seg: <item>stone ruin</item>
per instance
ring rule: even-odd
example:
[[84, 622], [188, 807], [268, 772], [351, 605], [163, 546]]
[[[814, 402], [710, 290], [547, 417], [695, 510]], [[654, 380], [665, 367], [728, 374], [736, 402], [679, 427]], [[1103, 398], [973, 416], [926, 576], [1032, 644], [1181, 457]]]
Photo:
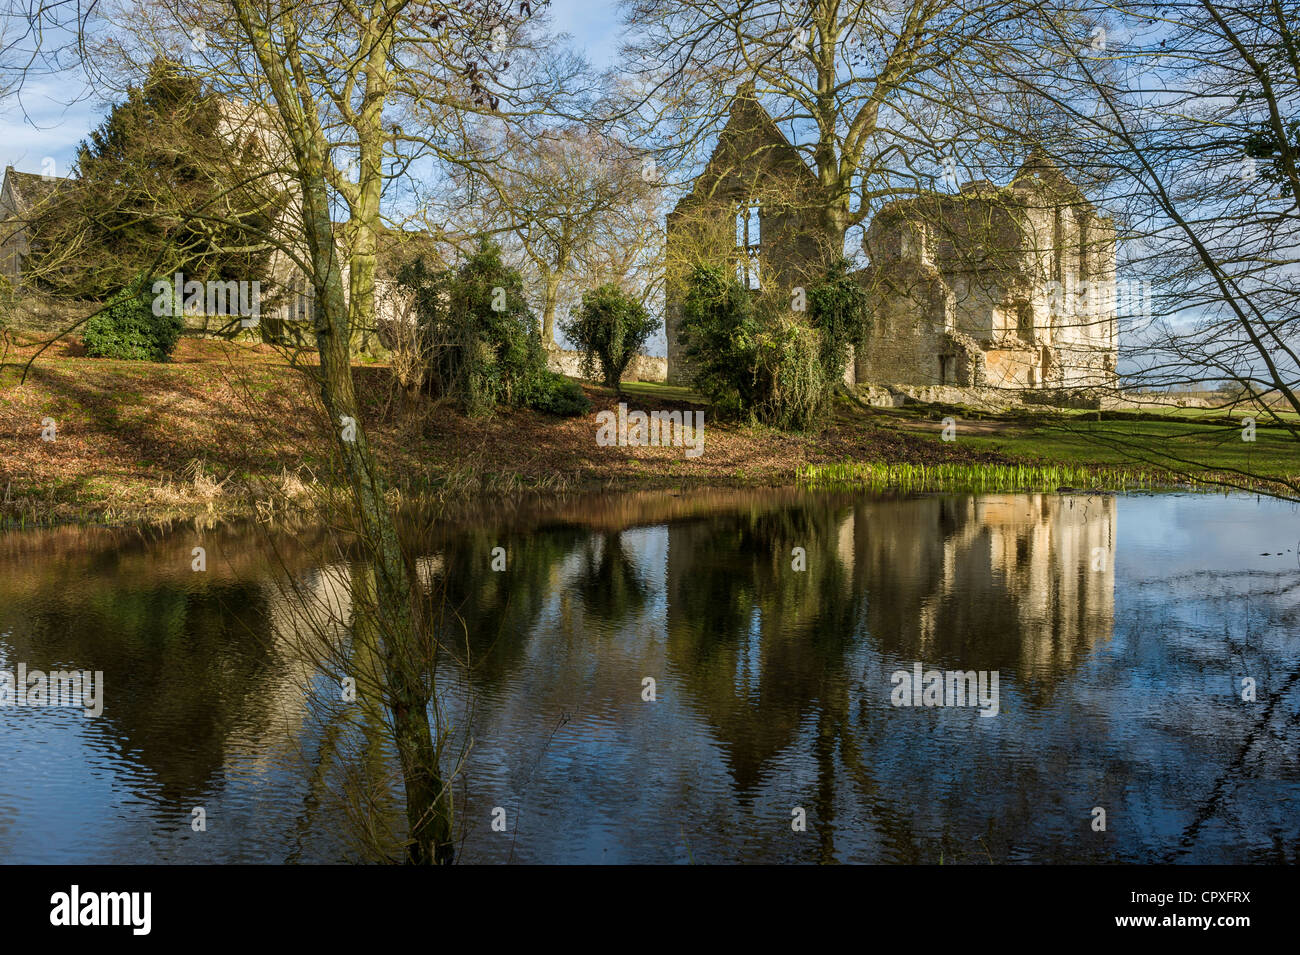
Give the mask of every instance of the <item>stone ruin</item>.
[[[872, 320], [868, 341], [858, 349], [845, 379], [861, 385], [994, 389], [1026, 393], [1079, 392], [1111, 386], [1118, 356], [1114, 226], [1047, 157], [1035, 151], [1005, 187], [977, 180], [954, 194], [926, 194], [889, 203], [879, 210], [867, 229], [863, 244], [868, 266], [855, 274], [870, 293]], [[690, 381], [691, 371], [678, 338], [684, 277], [694, 265], [732, 263], [738, 279], [752, 289], [788, 293], [798, 286], [816, 283], [825, 253], [806, 224], [818, 183], [814, 174], [747, 87], [738, 92], [709, 164], [667, 219], [667, 304], [668, 374], [671, 381]]]

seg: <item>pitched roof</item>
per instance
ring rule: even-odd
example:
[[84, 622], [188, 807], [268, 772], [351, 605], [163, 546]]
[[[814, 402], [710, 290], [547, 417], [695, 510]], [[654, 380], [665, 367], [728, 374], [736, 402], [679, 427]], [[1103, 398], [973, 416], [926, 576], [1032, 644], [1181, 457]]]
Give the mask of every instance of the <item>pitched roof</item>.
[[5, 168], [4, 181], [14, 206], [13, 213], [22, 214], [51, 197], [58, 190], [74, 180], [66, 178], [19, 172], [11, 166]]
[[1080, 189], [1047, 154], [1041, 147], [1034, 146], [1009, 185], [1013, 188], [1025, 189], [1040, 184], [1045, 187], [1055, 201], [1071, 205], [1092, 205]]
[[770, 171], [779, 169], [794, 176], [808, 186], [817, 186], [817, 177], [808, 166], [801, 152], [789, 142], [757, 97], [753, 82], [746, 82], [739, 87], [730, 102], [727, 122], [719, 134], [718, 140], [705, 168], [693, 184], [691, 192], [678, 203], [678, 208], [713, 194], [723, 181], [735, 175], [745, 165], [763, 166]]

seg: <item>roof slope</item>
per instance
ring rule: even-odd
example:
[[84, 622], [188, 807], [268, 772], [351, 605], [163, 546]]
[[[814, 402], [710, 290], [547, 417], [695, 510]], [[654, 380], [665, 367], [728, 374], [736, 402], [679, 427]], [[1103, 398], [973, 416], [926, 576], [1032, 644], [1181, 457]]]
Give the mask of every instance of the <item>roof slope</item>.
[[817, 177], [809, 168], [799, 150], [792, 146], [758, 99], [753, 83], [745, 83], [738, 89], [730, 104], [728, 121], [720, 133], [714, 150], [704, 170], [694, 183], [691, 192], [677, 204], [679, 209], [710, 198], [723, 196], [734, 190], [740, 183], [778, 176], [796, 188], [815, 188], [818, 184]]
[[10, 198], [12, 206], [11, 214], [22, 215], [48, 199], [73, 180], [66, 178], [19, 172], [11, 166], [7, 166], [5, 170], [3, 188]]

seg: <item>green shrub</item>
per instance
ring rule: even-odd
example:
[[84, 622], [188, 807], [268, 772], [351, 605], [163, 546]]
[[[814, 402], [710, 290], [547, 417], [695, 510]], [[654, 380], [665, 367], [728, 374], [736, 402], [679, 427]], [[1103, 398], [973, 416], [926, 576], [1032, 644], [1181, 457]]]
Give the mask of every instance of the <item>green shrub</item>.
[[767, 296], [752, 293], [719, 267], [697, 267], [688, 278], [679, 339], [684, 344], [686, 357], [696, 368], [694, 383], [719, 416], [765, 423], [786, 430], [813, 430], [830, 410], [832, 393], [843, 377], [851, 346], [863, 342], [869, 321], [867, 293], [849, 273], [846, 260], [833, 263], [824, 282], [808, 291], [806, 315], [793, 313], [783, 292]]
[[806, 431], [817, 427], [829, 406], [832, 392], [836, 381], [823, 363], [824, 335], [786, 314], [773, 315], [764, 331], [759, 334], [755, 358], [755, 418], [783, 430]]
[[547, 371], [533, 380], [522, 396], [522, 403], [533, 409], [560, 417], [572, 417], [588, 413], [591, 408], [591, 403], [577, 383], [557, 373]]
[[166, 291], [156, 296], [151, 292], [152, 284], [138, 278], [135, 283], [111, 296], [101, 310], [87, 321], [83, 333], [83, 341], [88, 356], [161, 362], [166, 361], [173, 351], [183, 328], [183, 315], [181, 302], [174, 302], [171, 283], [160, 279], [159, 288], [166, 284]]
[[552, 395], [557, 387], [545, 379], [549, 372], [538, 325], [524, 298], [522, 276], [503, 262], [499, 245], [483, 237], [475, 250], [458, 267], [430, 271], [421, 258], [400, 269], [396, 280], [412, 293], [416, 313], [418, 349], [428, 363], [423, 385], [436, 397], [448, 396], [456, 400], [468, 415], [489, 414], [498, 403], [526, 406], [536, 395]]
[[561, 322], [561, 328], [567, 338], [582, 352], [581, 371], [584, 376], [593, 378], [598, 366], [605, 385], [621, 392], [621, 378], [628, 365], [647, 340], [659, 328], [659, 321], [648, 314], [643, 305], [613, 283], [606, 283], [584, 294], [580, 306], [572, 320]]
[[831, 384], [843, 379], [848, 362], [850, 346], [859, 346], [865, 342], [870, 321], [868, 294], [864, 286], [849, 274], [850, 263], [843, 257], [832, 264], [823, 283], [808, 290], [807, 298], [809, 323], [822, 333], [820, 361]]
[[688, 277], [678, 340], [685, 346], [685, 356], [695, 369], [694, 384], [719, 416], [726, 418], [751, 417], [755, 405], [754, 372], [760, 327], [754, 313], [754, 301], [749, 291], [718, 267], [698, 266]]

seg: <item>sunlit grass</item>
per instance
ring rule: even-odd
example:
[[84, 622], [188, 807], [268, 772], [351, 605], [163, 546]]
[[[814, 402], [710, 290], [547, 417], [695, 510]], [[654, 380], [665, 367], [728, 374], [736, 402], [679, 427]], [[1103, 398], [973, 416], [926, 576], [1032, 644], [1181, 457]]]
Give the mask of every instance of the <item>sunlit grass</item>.
[[961, 440], [969, 446], [1010, 455], [1030, 457], [1068, 465], [1089, 465], [1100, 468], [1133, 468], [1208, 476], [1217, 471], [1237, 471], [1256, 476], [1262, 481], [1283, 481], [1300, 473], [1300, 445], [1285, 429], [1260, 427], [1253, 442], [1242, 440], [1242, 428], [1166, 419], [1162, 421], [1119, 422], [1079, 422], [1061, 426], [1013, 427], [993, 435], [962, 435]]
[[624, 381], [621, 388], [626, 396], [644, 396], [659, 399], [665, 401], [677, 401], [689, 403], [703, 403], [704, 399], [699, 393], [687, 387], [659, 382], [642, 382]]

